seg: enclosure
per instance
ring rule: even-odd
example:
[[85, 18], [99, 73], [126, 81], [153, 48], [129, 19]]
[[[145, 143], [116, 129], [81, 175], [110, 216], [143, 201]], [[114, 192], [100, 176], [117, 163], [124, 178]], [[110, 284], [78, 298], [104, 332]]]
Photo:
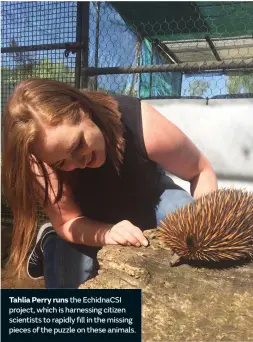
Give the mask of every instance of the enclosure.
[[[17, 83], [24, 79], [35, 77], [55, 79], [69, 83], [78, 88], [88, 88], [92, 90], [101, 90], [114, 94], [124, 94], [138, 97], [153, 104], [167, 117], [183, 128], [200, 148], [205, 150], [207, 156], [213, 164], [219, 178], [219, 184], [253, 187], [253, 119], [252, 115], [253, 91], [253, 3], [248, 1], [200, 2], [109, 2], [63, 2], [59, 1], [33, 2], [13, 2], [3, 1], [1, 8], [2, 21], [1, 88], [2, 108]], [[4, 207], [2, 220], [11, 219], [10, 212]]]

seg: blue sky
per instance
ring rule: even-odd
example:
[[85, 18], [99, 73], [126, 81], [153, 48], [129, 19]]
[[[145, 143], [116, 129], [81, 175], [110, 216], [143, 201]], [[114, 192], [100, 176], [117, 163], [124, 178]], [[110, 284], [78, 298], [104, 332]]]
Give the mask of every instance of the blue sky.
[[198, 75], [188, 76], [183, 75], [181, 94], [182, 96], [186, 96], [189, 95], [189, 83], [195, 80], [202, 80], [209, 83], [209, 86], [207, 90], [203, 95], [203, 97], [209, 97], [209, 98], [213, 96], [225, 94], [227, 93], [227, 89], [226, 82], [228, 78], [228, 77], [224, 75], [212, 74], [202, 74]]
[[[43, 2], [20, 2], [2, 2], [1, 8], [2, 16], [2, 47], [9, 47], [14, 38], [19, 46], [59, 43], [74, 42], [76, 38], [76, 2], [49, 1]], [[136, 44], [137, 40], [135, 35], [131, 31], [127, 29], [121, 17], [111, 8], [106, 3], [101, 2], [101, 12], [99, 48], [99, 66], [127, 66], [135, 63]], [[204, 95], [209, 97], [226, 93], [226, 76], [221, 75], [216, 76], [210, 75], [199, 75], [183, 76], [181, 95], [189, 96], [189, 83], [194, 80], [204, 80], [209, 82], [209, 88]], [[47, 57], [53, 61], [62, 61], [67, 65], [74, 67], [75, 63], [74, 54], [68, 58], [64, 57], [63, 50], [55, 50], [53, 51], [45, 51], [31, 52], [27, 53], [31, 59], [40, 60]], [[100, 80], [105, 88], [109, 88], [115, 90], [129, 85], [134, 75], [114, 75], [112, 76], [100, 76]], [[96, 23], [95, 19], [96, 7], [96, 3], [91, 3], [90, 28], [90, 44], [89, 65], [94, 67], [95, 53], [95, 33]], [[2, 65], [15, 66], [12, 54], [2, 54]]]

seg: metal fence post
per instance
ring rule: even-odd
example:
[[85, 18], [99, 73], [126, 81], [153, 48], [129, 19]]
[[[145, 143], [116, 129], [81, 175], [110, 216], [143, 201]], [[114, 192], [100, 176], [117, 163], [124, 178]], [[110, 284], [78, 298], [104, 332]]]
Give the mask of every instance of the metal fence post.
[[[78, 5], [80, 8], [82, 20], [81, 21], [81, 25], [80, 32], [81, 30], [83, 48], [81, 53], [82, 59], [81, 57], [82, 63], [82, 67], [87, 68], [88, 68], [89, 64], [89, 20], [90, 6], [90, 2], [78, 2]], [[80, 84], [81, 88], [88, 88], [88, 77], [85, 73], [81, 73], [81, 80]]]
[[[77, 2], [76, 30], [76, 42], [80, 44], [82, 44], [82, 5], [81, 7], [82, 3], [81, 2]], [[80, 88], [81, 84], [81, 78], [82, 54], [81, 50], [78, 50], [76, 53], [75, 72], [75, 86], [76, 88]]]

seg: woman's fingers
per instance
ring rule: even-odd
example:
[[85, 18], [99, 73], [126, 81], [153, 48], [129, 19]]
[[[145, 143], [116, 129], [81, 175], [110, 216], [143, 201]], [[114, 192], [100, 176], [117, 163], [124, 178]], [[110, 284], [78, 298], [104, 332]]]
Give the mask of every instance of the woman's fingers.
[[113, 226], [110, 230], [110, 238], [115, 242], [119, 244], [126, 245], [131, 245], [138, 246], [142, 245], [146, 246], [148, 245], [148, 241], [147, 240], [144, 236], [142, 232], [138, 227], [134, 226], [131, 222], [124, 220]]

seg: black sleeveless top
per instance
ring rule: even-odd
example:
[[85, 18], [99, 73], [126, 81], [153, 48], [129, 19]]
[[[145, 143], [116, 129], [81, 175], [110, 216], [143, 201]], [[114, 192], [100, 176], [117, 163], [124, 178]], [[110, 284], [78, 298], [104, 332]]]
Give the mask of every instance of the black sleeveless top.
[[81, 208], [83, 215], [91, 219], [114, 224], [123, 220], [128, 220], [137, 226], [141, 229], [156, 228], [156, 223], [155, 208], [159, 200], [158, 182], [161, 174], [159, 166], [148, 158], [144, 144], [141, 113], [141, 103], [139, 99], [121, 95], [122, 96], [114, 96], [118, 103], [120, 112], [125, 131], [124, 136], [126, 145], [125, 146], [124, 159], [123, 163], [120, 167], [120, 174], [118, 175], [109, 157], [101, 167], [97, 168], [75, 169], [73, 176], [78, 180], [73, 190], [75, 200]]

